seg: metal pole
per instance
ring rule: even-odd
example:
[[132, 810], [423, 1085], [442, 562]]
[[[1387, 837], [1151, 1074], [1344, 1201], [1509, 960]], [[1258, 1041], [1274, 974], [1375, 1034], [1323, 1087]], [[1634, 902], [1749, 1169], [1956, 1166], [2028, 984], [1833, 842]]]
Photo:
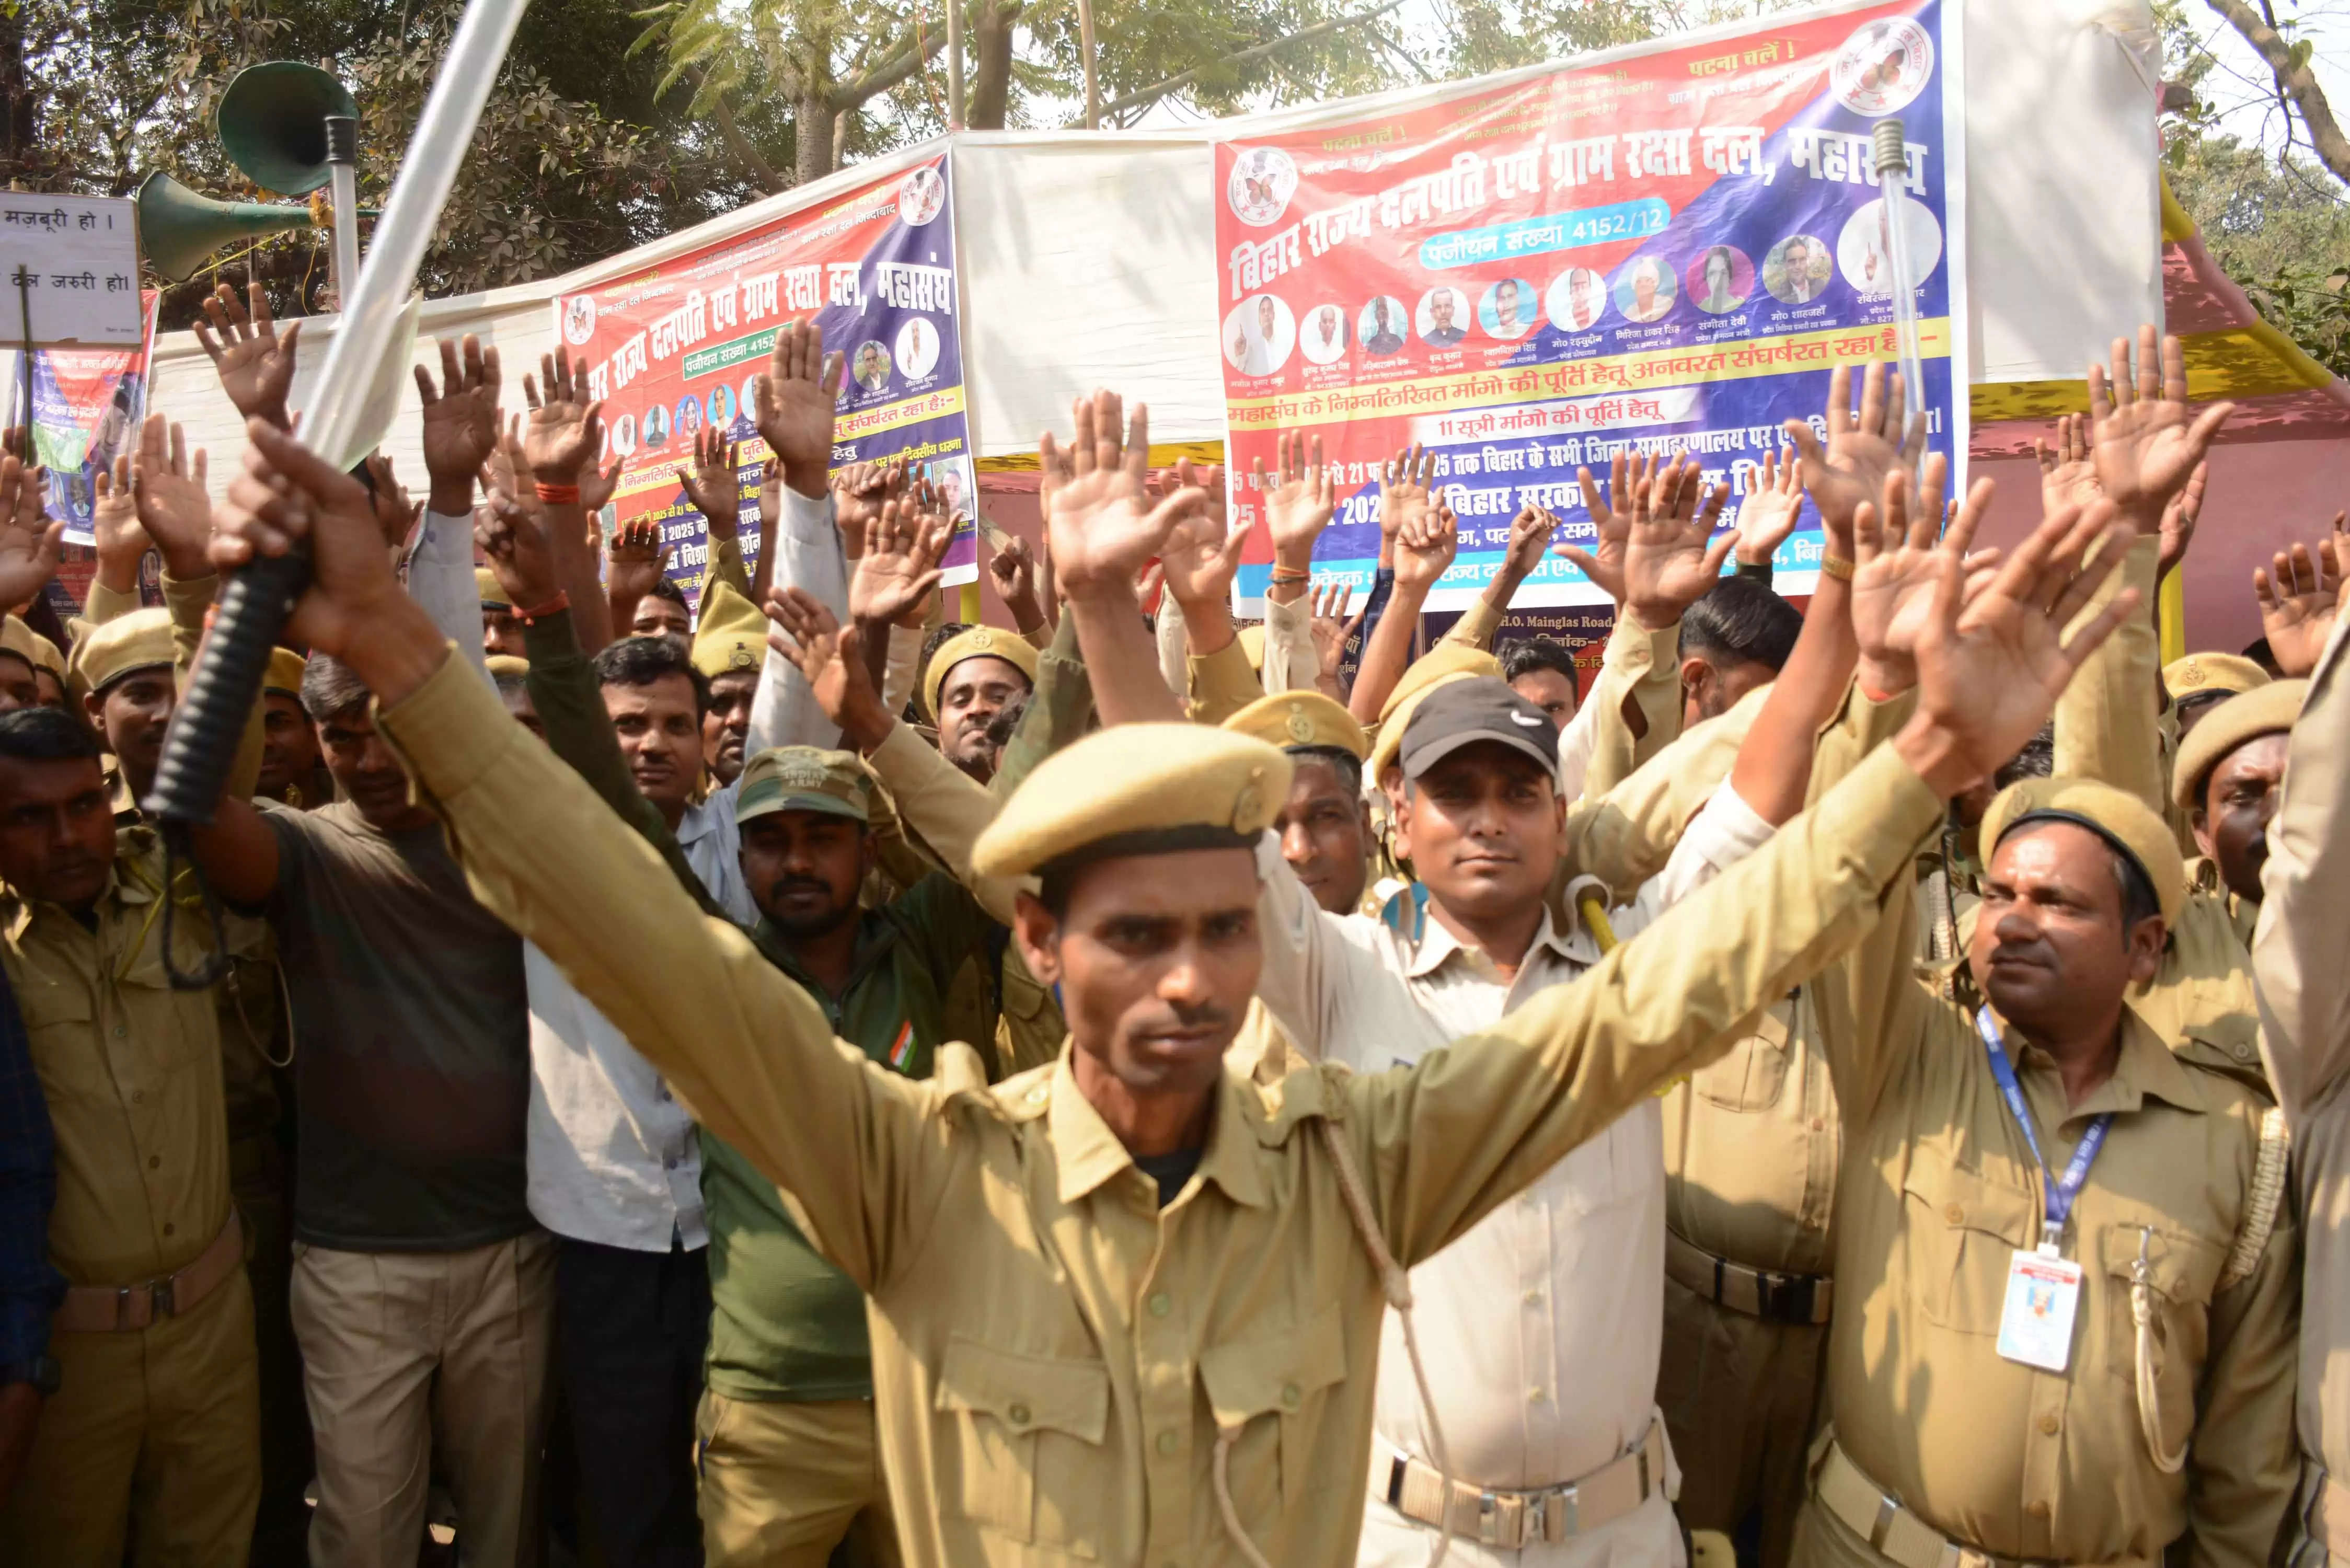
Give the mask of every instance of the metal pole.
[[16, 277], [19, 291], [22, 328], [22, 377], [24, 398], [23, 423], [25, 450], [21, 459], [28, 468], [34, 464], [35, 392], [33, 329], [30, 316], [29, 295], [31, 275], [20, 262]]
[[[1903, 123], [1897, 118], [1878, 120], [1873, 127], [1874, 161], [1880, 189], [1881, 209], [1885, 215], [1889, 285], [1897, 337], [1899, 369], [1905, 390], [1905, 417], [1921, 416], [1927, 411], [1916, 294], [1918, 285], [1906, 222], [1908, 168]], [[1913, 480], [1922, 483], [1924, 454], [1922, 451]], [[1895, 431], [1897, 442], [1907, 434]]]
[[946, 40], [948, 89], [947, 107], [947, 122], [950, 131], [964, 129], [965, 99], [963, 47], [963, 22], [961, 0], [946, 0]]
[[1100, 125], [1100, 100], [1096, 60], [1097, 51], [1092, 0], [1076, 0], [1079, 21], [1086, 105], [1086, 123], [1088, 130], [1098, 130]]
[[334, 212], [332, 244], [333, 278], [339, 310], [347, 307], [350, 290], [355, 289], [359, 274], [356, 166], [359, 122], [355, 117], [331, 115], [324, 118]]

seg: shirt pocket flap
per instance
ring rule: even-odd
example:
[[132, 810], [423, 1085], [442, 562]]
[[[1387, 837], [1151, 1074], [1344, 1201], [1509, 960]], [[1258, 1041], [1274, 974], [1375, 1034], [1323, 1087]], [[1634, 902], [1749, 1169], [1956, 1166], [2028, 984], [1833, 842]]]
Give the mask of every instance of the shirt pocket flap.
[[1345, 1375], [1344, 1331], [1336, 1304], [1326, 1306], [1305, 1329], [1284, 1334], [1261, 1336], [1203, 1349], [1200, 1355], [1201, 1378], [1219, 1428], [1239, 1428], [1261, 1414], [1295, 1414], [1315, 1393], [1340, 1381]]
[[2106, 1273], [2126, 1285], [2134, 1282], [2142, 1244], [2147, 1266], [2148, 1284], [2172, 1303], [2202, 1305], [2210, 1303], [2224, 1258], [2219, 1248], [2200, 1239], [2157, 1227], [2117, 1224], [2107, 1227], [2101, 1241], [2101, 1257]]
[[1923, 1144], [1915, 1148], [1904, 1185], [1905, 1193], [1926, 1206], [1942, 1223], [1953, 1230], [1971, 1231], [1998, 1237], [2018, 1250], [2030, 1245], [2036, 1208], [2030, 1189], [1993, 1181], [1950, 1160], [1948, 1156]]
[[952, 1336], [940, 1366], [934, 1405], [940, 1411], [965, 1410], [992, 1416], [1014, 1431], [1051, 1429], [1095, 1445], [1104, 1440], [1109, 1401], [1109, 1382], [1106, 1365], [1097, 1360], [1035, 1356], [1007, 1351], [959, 1336]]

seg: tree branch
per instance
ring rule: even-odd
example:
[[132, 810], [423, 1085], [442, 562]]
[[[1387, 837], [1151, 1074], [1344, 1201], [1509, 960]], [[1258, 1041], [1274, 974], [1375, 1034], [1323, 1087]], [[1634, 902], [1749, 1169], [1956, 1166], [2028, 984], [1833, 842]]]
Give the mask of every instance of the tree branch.
[[944, 47], [943, 29], [920, 37], [919, 43], [911, 43], [889, 60], [832, 89], [828, 99], [837, 112], [854, 109], [900, 84]]
[[[779, 174], [742, 131], [723, 94], [712, 94], [712, 118], [735, 161], [770, 193], [779, 193], [790, 188], [793, 182]], [[697, 92], [706, 88], [707, 78], [697, 66], [691, 71]]]
[[[1371, 20], [1397, 8], [1404, 0], [1387, 0], [1369, 11], [1327, 21], [1198, 66], [1153, 86], [1127, 95], [1102, 107], [1100, 113], [1105, 119], [1132, 109], [1148, 105], [1183, 88], [1211, 68], [1244, 64], [1291, 46], [1327, 35], [1354, 25]], [[1066, 123], [1064, 129], [1080, 129], [1085, 124], [1083, 115]]]
[[2350, 135], [2345, 135], [2307, 61], [2298, 59], [2293, 47], [2245, 0], [2207, 0], [2212, 8], [2226, 19], [2262, 58], [2273, 74], [2281, 95], [2298, 110], [2316, 157], [2336, 179], [2350, 186]]

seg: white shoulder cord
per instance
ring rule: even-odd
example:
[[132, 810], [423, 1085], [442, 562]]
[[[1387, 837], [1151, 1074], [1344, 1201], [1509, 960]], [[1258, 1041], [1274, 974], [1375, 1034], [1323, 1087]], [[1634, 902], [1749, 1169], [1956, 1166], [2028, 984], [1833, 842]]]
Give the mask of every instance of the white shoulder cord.
[[2173, 1453], [2165, 1453], [2162, 1438], [2158, 1386], [2154, 1362], [2154, 1350], [2158, 1334], [2155, 1327], [2154, 1293], [2148, 1253], [2152, 1230], [2141, 1227], [2141, 1250], [2131, 1269], [2131, 1306], [2135, 1327], [2135, 1357], [2136, 1388], [2142, 1429], [2153, 1464], [2161, 1474], [2178, 1474], [2184, 1466], [2191, 1436]]
[[[1439, 1568], [1448, 1554], [1451, 1532], [1452, 1469], [1417, 1339], [1412, 1314], [1413, 1300], [1407, 1272], [1392, 1256], [1377, 1224], [1366, 1189], [1336, 1125], [1326, 1117], [1319, 1119], [1324, 1143], [1332, 1159], [1349, 1215], [1378, 1273], [1386, 1299], [1398, 1314], [1441, 1485], [1442, 1506], [1438, 1541], [1427, 1568]], [[1229, 1451], [1245, 1424], [1220, 1424], [1212, 1461], [1213, 1484], [1224, 1527], [1253, 1568], [1272, 1568], [1246, 1534], [1232, 1502], [1228, 1483]]]

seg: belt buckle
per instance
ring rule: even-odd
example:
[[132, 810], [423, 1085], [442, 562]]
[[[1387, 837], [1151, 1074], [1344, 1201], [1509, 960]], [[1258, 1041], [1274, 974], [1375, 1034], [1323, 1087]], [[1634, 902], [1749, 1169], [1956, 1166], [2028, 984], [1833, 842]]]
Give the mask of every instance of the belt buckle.
[[1757, 1271], [1757, 1291], [1759, 1315], [1770, 1320], [1808, 1324], [1814, 1319], [1817, 1282], [1813, 1276]]
[[1492, 1490], [1482, 1490], [1478, 1495], [1478, 1537], [1481, 1543], [1514, 1550], [1522, 1544], [1518, 1542], [1502, 1540], [1501, 1501]]
[[167, 1277], [151, 1282], [140, 1288], [150, 1296], [151, 1322], [175, 1315], [176, 1304], [175, 1284], [173, 1279]]

